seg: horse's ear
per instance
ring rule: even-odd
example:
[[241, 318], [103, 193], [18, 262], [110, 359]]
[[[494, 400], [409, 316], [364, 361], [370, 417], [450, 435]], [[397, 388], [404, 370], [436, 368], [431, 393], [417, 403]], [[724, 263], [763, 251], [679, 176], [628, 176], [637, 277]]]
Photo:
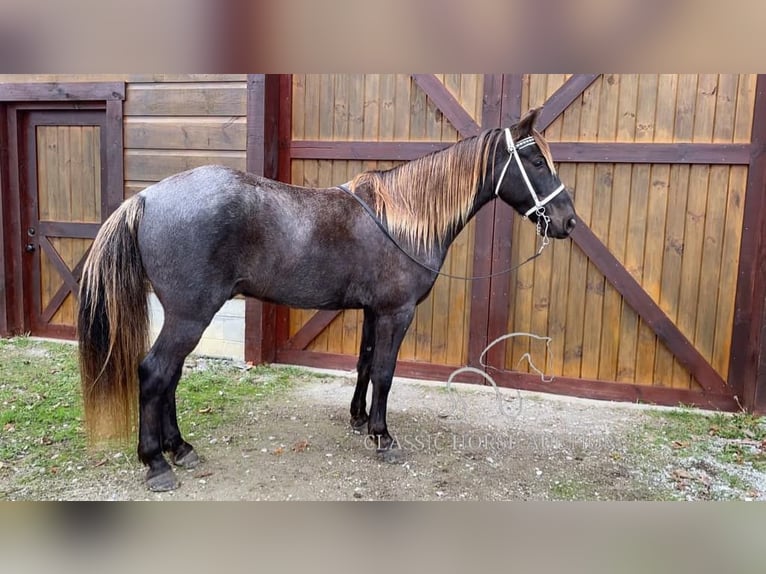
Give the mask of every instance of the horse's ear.
[[536, 121], [541, 108], [531, 108], [520, 120], [516, 126], [515, 133], [516, 131], [517, 138], [521, 138], [526, 137], [532, 134], [532, 130]]

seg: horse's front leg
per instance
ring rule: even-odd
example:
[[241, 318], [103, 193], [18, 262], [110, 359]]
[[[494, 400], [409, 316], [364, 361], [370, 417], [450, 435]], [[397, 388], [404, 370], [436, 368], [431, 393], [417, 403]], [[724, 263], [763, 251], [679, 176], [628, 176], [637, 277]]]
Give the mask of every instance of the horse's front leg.
[[375, 345], [371, 371], [371, 377], [373, 385], [372, 402], [368, 424], [368, 432], [373, 437], [378, 452], [384, 454], [398, 446], [388, 432], [386, 420], [387, 401], [395, 368], [397, 356], [403, 339], [414, 315], [414, 307], [409, 307], [389, 315], [378, 315], [375, 327]]
[[369, 418], [366, 409], [366, 396], [369, 383], [375, 344], [375, 332], [376, 316], [370, 309], [364, 308], [364, 316], [363, 329], [357, 366], [358, 377], [350, 408], [351, 419], [350, 424], [355, 430], [361, 430], [368, 422]]

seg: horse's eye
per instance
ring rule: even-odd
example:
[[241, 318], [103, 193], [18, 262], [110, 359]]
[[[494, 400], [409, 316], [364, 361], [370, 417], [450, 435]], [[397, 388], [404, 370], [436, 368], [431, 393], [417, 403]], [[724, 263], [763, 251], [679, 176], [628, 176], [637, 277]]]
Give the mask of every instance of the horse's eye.
[[539, 168], [543, 167], [544, 163], [544, 160], [540, 159], [535, 159], [533, 162], [534, 167]]

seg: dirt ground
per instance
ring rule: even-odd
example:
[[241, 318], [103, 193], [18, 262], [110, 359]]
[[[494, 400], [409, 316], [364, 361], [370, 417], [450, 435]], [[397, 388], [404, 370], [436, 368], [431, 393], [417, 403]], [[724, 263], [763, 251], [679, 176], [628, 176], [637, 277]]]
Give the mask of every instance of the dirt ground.
[[17, 493], [24, 498], [82, 500], [482, 500], [601, 499], [614, 500], [665, 499], [667, 487], [661, 476], [646, 472], [648, 467], [663, 468], [663, 454], [658, 452], [656, 459], [646, 460], [646, 453], [636, 447], [635, 430], [641, 427], [645, 412], [629, 405], [558, 398], [487, 387], [395, 380], [389, 402], [389, 429], [403, 450], [396, 462], [381, 461], [369, 439], [348, 427], [348, 408], [354, 385], [352, 374], [338, 373], [301, 378], [291, 390], [244, 407], [236, 422], [219, 427], [214, 436], [189, 436], [204, 462], [194, 470], [179, 470], [180, 489], [166, 493], [149, 493], [143, 486], [144, 470], [130, 452], [112, 454], [119, 464], [54, 476], [44, 491]]

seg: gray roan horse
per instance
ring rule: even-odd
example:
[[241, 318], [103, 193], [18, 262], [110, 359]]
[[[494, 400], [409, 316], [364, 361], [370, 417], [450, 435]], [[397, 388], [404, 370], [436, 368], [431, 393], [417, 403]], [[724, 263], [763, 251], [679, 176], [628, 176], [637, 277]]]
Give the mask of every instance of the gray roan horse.
[[[182, 438], [177, 424], [175, 394], [185, 357], [192, 351], [223, 302], [238, 294], [299, 308], [332, 309], [363, 308], [364, 321], [358, 363], [358, 378], [350, 409], [352, 426], [367, 429], [384, 455], [396, 446], [386, 426], [386, 405], [399, 348], [419, 303], [430, 292], [453, 239], [482, 206], [498, 197], [532, 220], [547, 237], [566, 238], [576, 223], [572, 200], [557, 176], [547, 143], [533, 127], [538, 111], [533, 109], [513, 128], [488, 130], [443, 150], [383, 172], [364, 172], [342, 188], [313, 189], [298, 187], [218, 166], [207, 166], [180, 173], [151, 186], [122, 204], [104, 223], [87, 258], [81, 281], [78, 333], [86, 423], [91, 438], [130, 437], [138, 413], [138, 457], [147, 466], [146, 487], [159, 491], [177, 488], [178, 482], [163, 453], [177, 466], [191, 468], [200, 461], [192, 446]], [[150, 284], [164, 309], [164, 326], [148, 353], [147, 292]], [[370, 380], [373, 384], [371, 410], [367, 416], [366, 394]], [[428, 268], [422, 266], [398, 249], [392, 238]], [[374, 219], [375, 213], [390, 234], [383, 233]], [[366, 211], [359, 198], [375, 212]]]

